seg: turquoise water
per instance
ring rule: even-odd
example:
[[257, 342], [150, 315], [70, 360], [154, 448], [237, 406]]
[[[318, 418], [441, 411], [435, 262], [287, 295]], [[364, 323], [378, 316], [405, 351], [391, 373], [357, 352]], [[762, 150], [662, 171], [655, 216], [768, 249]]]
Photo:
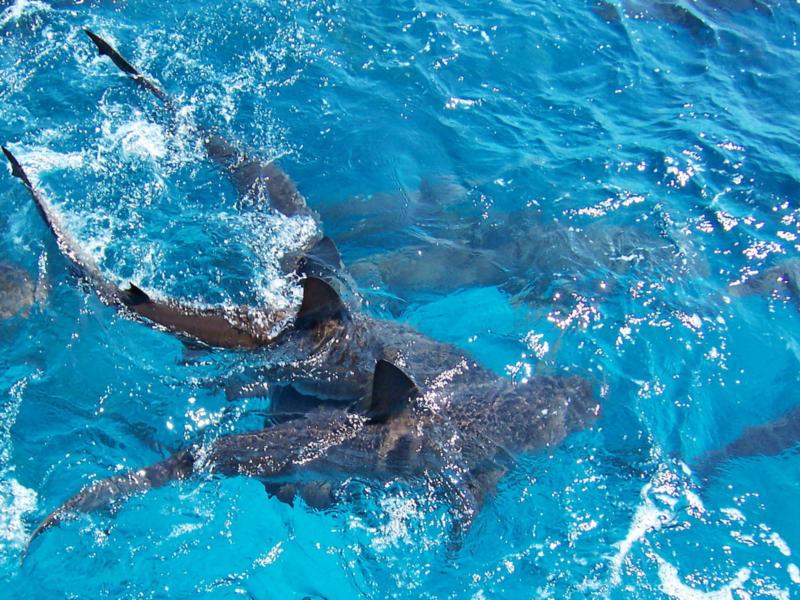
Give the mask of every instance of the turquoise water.
[[[199, 437], [261, 427], [265, 397], [226, 401], [224, 382], [257, 368], [260, 357], [234, 352], [194, 353], [170, 336], [124, 319], [71, 275], [23, 187], [3, 170], [2, 258], [46, 279], [50, 293], [25, 317], [1, 321], [0, 562], [5, 597], [497, 598], [501, 597], [788, 598], [800, 595], [800, 460], [795, 452], [731, 460], [705, 483], [692, 469], [698, 458], [736, 439], [745, 428], [772, 420], [800, 402], [800, 299], [783, 290], [741, 297], [731, 286], [799, 255], [800, 101], [799, 5], [770, 1], [770, 10], [684, 2], [705, 29], [645, 10], [608, 23], [589, 2], [194, 2], [190, 1], [0, 2], [0, 140], [9, 144], [78, 238], [112, 279], [200, 303], [297, 304], [297, 285], [281, 275], [279, 256], [314, 236], [314, 224], [239, 207], [235, 193], [203, 155], [192, 125], [212, 126], [263, 156], [279, 158], [353, 269], [370, 314], [412, 324], [435, 339], [453, 343], [508, 378], [572, 372], [593, 380], [604, 414], [594, 429], [573, 435], [551, 454], [521, 457], [481, 512], [459, 549], [448, 548], [448, 512], [423, 491], [398, 484], [325, 511], [278, 503], [251, 479], [192, 479], [130, 500], [114, 515], [90, 515], [47, 532], [19, 562], [29, 534], [45, 515], [94, 479], [152, 463]], [[113, 41], [135, 64], [161, 81], [183, 108], [176, 123], [95, 52], [81, 30], [87, 26]], [[501, 275], [480, 266], [483, 259], [501, 267]]]

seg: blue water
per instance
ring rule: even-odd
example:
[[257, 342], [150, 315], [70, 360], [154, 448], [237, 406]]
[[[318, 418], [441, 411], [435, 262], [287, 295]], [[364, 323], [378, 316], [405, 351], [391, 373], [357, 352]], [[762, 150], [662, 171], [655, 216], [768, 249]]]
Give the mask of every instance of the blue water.
[[[593, 380], [604, 414], [594, 429], [573, 435], [550, 454], [518, 458], [456, 551], [449, 547], [447, 509], [422, 491], [396, 484], [325, 512], [281, 504], [250, 479], [191, 479], [130, 500], [115, 515], [93, 514], [47, 532], [20, 563], [28, 535], [44, 516], [90, 481], [153, 462], [198, 438], [260, 427], [264, 397], [227, 402], [220, 383], [257, 367], [258, 358], [237, 352], [193, 353], [172, 337], [123, 318], [72, 277], [23, 187], [4, 170], [0, 238], [2, 258], [48, 280], [49, 294], [29, 315], [0, 322], [0, 567], [4, 597], [501, 598], [787, 598], [800, 596], [800, 460], [795, 452], [730, 461], [705, 485], [692, 470], [693, 461], [800, 403], [800, 299], [781, 292], [739, 297], [728, 286], [799, 255], [800, 8], [794, 1], [767, 0], [772, 11], [718, 8], [715, 1], [682, 2], [707, 25], [703, 32], [652, 15], [605, 22], [587, 2], [345, 2], [97, 0], [84, 2], [0, 1], [0, 141], [8, 142], [76, 236], [116, 282], [133, 281], [160, 294], [199, 302], [297, 305], [297, 285], [281, 276], [280, 255], [314, 236], [313, 223], [241, 208], [231, 187], [204, 158], [192, 126], [212, 126], [263, 156], [279, 158], [350, 265], [391, 266], [395, 252], [417, 251], [428, 286], [359, 279], [369, 314], [411, 323], [429, 336], [458, 345], [502, 375], [524, 379], [540, 373], [579, 373]], [[177, 124], [95, 52], [81, 30], [87, 26], [108, 37], [138, 66], [161, 81], [184, 107]], [[456, 269], [434, 265], [441, 246], [495, 253], [510, 239], [518, 240], [524, 259], [506, 267], [507, 281], [460, 280]], [[613, 261], [609, 238], [625, 244]]]

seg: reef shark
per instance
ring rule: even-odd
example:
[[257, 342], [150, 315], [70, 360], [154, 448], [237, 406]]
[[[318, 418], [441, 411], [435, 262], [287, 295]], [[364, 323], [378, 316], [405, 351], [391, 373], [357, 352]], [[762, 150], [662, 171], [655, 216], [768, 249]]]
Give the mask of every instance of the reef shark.
[[[57, 212], [8, 148], [2, 148], [14, 175], [24, 184], [62, 252], [104, 301], [128, 315], [186, 339], [216, 347], [264, 351], [267, 364], [264, 373], [269, 384], [283, 390], [279, 399], [273, 398], [272, 408], [283, 420], [260, 431], [222, 436], [206, 444], [196, 443], [151, 466], [91, 484], [50, 514], [34, 532], [32, 539], [46, 529], [80, 513], [115, 505], [130, 495], [198, 474], [256, 477], [263, 482], [268, 492], [287, 503], [300, 496], [312, 507], [334, 502], [345, 478], [358, 476], [378, 481], [428, 482], [452, 510], [454, 531], [464, 532], [484, 501], [518, 454], [551, 449], [572, 432], [588, 427], [600, 414], [590, 381], [580, 376], [541, 376], [518, 383], [496, 375], [453, 346], [429, 338], [402, 324], [373, 318], [363, 313], [356, 301], [346, 302], [336, 288], [344, 285], [346, 274], [333, 242], [322, 236], [297, 262], [296, 270], [303, 293], [301, 305], [293, 314], [264, 307], [194, 307], [172, 300], [155, 298], [132, 283], [123, 289], [108, 278], [65, 228]], [[273, 209], [289, 214], [311, 213], [287, 176], [276, 165], [249, 158], [220, 136], [203, 131], [208, 156], [228, 172], [241, 195], [266, 195]], [[142, 75], [95, 33], [87, 32], [102, 54], [171, 107], [172, 101], [157, 85]]]

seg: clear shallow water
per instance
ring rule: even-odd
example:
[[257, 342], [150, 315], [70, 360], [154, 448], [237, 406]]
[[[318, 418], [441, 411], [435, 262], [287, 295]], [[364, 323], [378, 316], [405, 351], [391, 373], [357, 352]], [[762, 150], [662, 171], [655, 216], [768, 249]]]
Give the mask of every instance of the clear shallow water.
[[[51, 293], [29, 318], [0, 322], [3, 397], [0, 419], [0, 565], [10, 597], [189, 597], [530, 597], [792, 597], [798, 594], [800, 467], [796, 453], [731, 461], [705, 486], [689, 469], [695, 460], [798, 404], [799, 300], [783, 293], [737, 297], [727, 287], [798, 254], [798, 95], [797, 4], [772, 2], [772, 13], [694, 7], [714, 35], [694, 35], [682, 24], [632, 17], [608, 24], [586, 3], [284, 3], [17, 2], [0, 12], [0, 107], [3, 135], [110, 277], [197, 302], [296, 304], [296, 289], [278, 276], [280, 255], [306, 240], [310, 223], [240, 210], [233, 192], [204, 159], [190, 125], [212, 125], [264, 156], [278, 157], [359, 276], [370, 313], [411, 323], [432, 337], [458, 345], [501, 374], [520, 378], [541, 372], [577, 372], [595, 380], [605, 414], [595, 429], [571, 436], [553, 455], [522, 457], [483, 510], [457, 553], [447, 551], [447, 511], [418, 489], [372, 489], [351, 504], [322, 513], [269, 500], [258, 483], [246, 479], [186, 481], [131, 500], [113, 517], [95, 515], [48, 532], [22, 566], [19, 560], [28, 535], [42, 517], [89, 481], [151, 463], [204, 432], [207, 436], [259, 427], [264, 398], [228, 403], [218, 384], [262, 359], [236, 353], [188, 354], [175, 339], [125, 320], [75, 283], [19, 182], [4, 174], [6, 210], [0, 215], [2, 256], [36, 274], [45, 266]], [[187, 107], [177, 126], [92, 51], [80, 28], [87, 26], [107, 36]], [[467, 250], [501, 264], [504, 275], [453, 267]]]

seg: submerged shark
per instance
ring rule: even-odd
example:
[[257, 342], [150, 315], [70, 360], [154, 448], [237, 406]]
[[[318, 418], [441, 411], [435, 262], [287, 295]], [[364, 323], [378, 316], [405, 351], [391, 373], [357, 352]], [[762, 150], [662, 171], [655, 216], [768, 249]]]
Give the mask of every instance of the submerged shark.
[[[356, 300], [345, 301], [337, 288], [346, 287], [347, 278], [336, 248], [328, 238], [320, 237], [294, 265], [304, 294], [295, 314], [264, 308], [196, 308], [172, 300], [155, 298], [133, 284], [123, 288], [110, 281], [65, 228], [58, 215], [10, 150], [2, 147], [14, 175], [24, 184], [62, 252], [104, 301], [127, 314], [186, 339], [214, 347], [264, 350], [270, 357], [264, 373], [269, 384], [281, 390], [280, 397], [273, 398], [272, 411], [281, 417], [276, 425], [258, 431], [220, 437], [208, 444], [195, 444], [154, 465], [91, 484], [50, 514], [31, 537], [75, 515], [115, 505], [129, 495], [199, 474], [255, 477], [263, 482], [268, 492], [287, 503], [299, 496], [313, 507], [334, 503], [345, 479], [355, 475], [379, 481], [429, 482], [452, 510], [454, 531], [465, 532], [487, 495], [520, 453], [551, 449], [572, 432], [588, 427], [601, 413], [590, 382], [579, 376], [543, 376], [519, 383], [497, 376], [451, 345], [437, 342], [404, 325], [372, 318], [360, 311]], [[209, 158], [224, 168], [243, 197], [266, 198], [272, 208], [286, 214], [312, 214], [290, 180], [276, 165], [252, 159], [217, 134], [202, 131]], [[118, 67], [172, 108], [172, 100], [154, 83], [144, 77], [99, 36], [87, 31], [102, 55], [107, 55]]]
[[608, 23], [619, 24], [623, 18], [635, 20], [657, 20], [680, 27], [698, 42], [712, 45], [717, 43], [717, 34], [713, 26], [707, 22], [704, 16], [718, 12], [738, 12], [751, 11], [770, 16], [774, 15], [770, 5], [760, 0], [690, 0], [686, 2], [676, 2], [672, 0], [623, 0], [619, 2], [610, 2], [606, 0], [591, 0], [590, 4], [593, 12]]
[[17, 316], [27, 318], [36, 298], [36, 290], [34, 282], [28, 272], [16, 265], [8, 262], [0, 262], [0, 320], [5, 320]]
[[790, 258], [780, 261], [774, 265], [745, 279], [731, 284], [728, 288], [728, 292], [733, 296], [739, 297], [757, 294], [774, 297], [785, 298], [792, 298], [800, 308], [800, 259]]

